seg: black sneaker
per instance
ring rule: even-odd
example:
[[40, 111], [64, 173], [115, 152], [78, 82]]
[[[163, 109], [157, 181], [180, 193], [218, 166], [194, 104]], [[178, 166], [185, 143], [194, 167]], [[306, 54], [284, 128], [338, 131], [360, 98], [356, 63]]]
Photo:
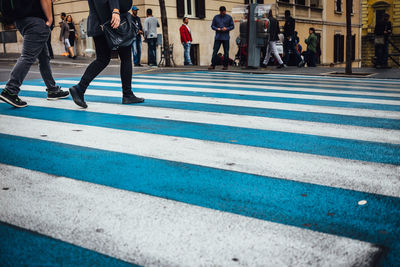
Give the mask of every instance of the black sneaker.
[[47, 100], [55, 100], [59, 99], [66, 98], [68, 97], [69, 93], [68, 91], [64, 91], [59, 87], [58, 86], [56, 90], [51, 90], [51, 91], [47, 89], [48, 95]]
[[6, 89], [3, 89], [2, 93], [0, 95], [0, 99], [9, 104], [15, 107], [20, 108], [28, 106], [26, 102], [21, 100], [16, 94], [14, 95], [11, 94], [6, 91]]
[[281, 64], [277, 66], [277, 69], [285, 68], [288, 67], [284, 64]]
[[127, 97], [123, 97], [122, 102], [122, 104], [129, 104], [140, 103], [144, 102], [144, 98], [140, 98], [135, 96], [134, 94], [133, 96]]
[[76, 87], [78, 86], [72, 86], [69, 90], [70, 93], [72, 97], [74, 102], [79, 106], [83, 108], [87, 108], [87, 105], [84, 100], [84, 94]]

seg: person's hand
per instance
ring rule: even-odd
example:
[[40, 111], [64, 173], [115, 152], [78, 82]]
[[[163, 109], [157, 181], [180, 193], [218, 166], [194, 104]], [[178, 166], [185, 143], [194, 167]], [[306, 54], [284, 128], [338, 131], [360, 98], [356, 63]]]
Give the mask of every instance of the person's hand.
[[48, 19], [45, 24], [49, 27], [51, 27], [53, 20], [52, 18], [48, 18]]
[[120, 15], [116, 13], [114, 13], [112, 14], [111, 23], [111, 27], [114, 29], [118, 28], [120, 24]]
[[223, 26], [222, 31], [227, 31], [227, 29], [228, 28], [224, 27]]
[[221, 31], [221, 28], [217, 28], [218, 31]]

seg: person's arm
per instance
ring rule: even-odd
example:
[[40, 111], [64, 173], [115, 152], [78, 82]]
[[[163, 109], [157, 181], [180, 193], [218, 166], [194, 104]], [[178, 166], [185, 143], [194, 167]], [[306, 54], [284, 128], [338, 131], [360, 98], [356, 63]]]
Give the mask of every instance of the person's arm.
[[120, 11], [119, 1], [117, 0], [108, 0], [108, 5], [109, 3], [110, 10], [112, 10], [112, 15], [110, 23], [111, 23], [111, 27], [115, 29], [119, 27], [120, 23], [120, 18], [119, 9]]
[[216, 31], [220, 31], [220, 27], [219, 29], [216, 25], [217, 24], [216, 21], [216, 15], [213, 19], [211, 26], [212, 30]]
[[148, 27], [148, 19], [146, 19], [144, 23], [144, 38], [147, 39], [149, 25]]
[[229, 20], [229, 24], [226, 28], [226, 31], [230, 31], [234, 29], [234, 23], [232, 17], [231, 16]]
[[41, 6], [44, 13], [47, 19], [46, 24], [49, 27], [51, 27], [53, 21], [51, 5], [51, 0], [40, 0]]

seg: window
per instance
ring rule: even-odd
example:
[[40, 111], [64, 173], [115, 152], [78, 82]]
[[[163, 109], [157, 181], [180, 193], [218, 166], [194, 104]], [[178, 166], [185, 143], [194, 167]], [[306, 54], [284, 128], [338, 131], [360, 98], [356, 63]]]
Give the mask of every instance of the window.
[[342, 0], [336, 0], [335, 11], [341, 13], [342, 11]]
[[319, 6], [319, 0], [310, 0], [310, 7], [318, 8]]
[[264, 4], [264, 0], [245, 0], [244, 3], [245, 4], [255, 3], [260, 4]]
[[344, 35], [339, 34], [335, 34], [334, 37], [334, 61], [335, 63], [340, 62], [344, 62]]
[[295, 4], [300, 5], [305, 5], [305, 0], [295, 0]]
[[189, 17], [196, 17], [201, 19], [205, 18], [205, 0], [177, 0], [177, 16], [178, 18]]

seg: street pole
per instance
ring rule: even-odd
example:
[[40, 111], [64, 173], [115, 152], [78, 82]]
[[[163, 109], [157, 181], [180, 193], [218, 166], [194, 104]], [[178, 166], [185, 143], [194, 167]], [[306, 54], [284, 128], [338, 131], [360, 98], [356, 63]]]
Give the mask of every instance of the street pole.
[[351, 18], [351, 14], [352, 4], [353, 0], [346, 0], [346, 27], [347, 31], [346, 36], [346, 64], [345, 73], [349, 75], [353, 74], [352, 73], [352, 43]]
[[161, 15], [162, 29], [163, 39], [164, 55], [165, 61], [165, 65], [166, 67], [170, 67], [171, 66], [170, 57], [169, 40], [168, 33], [168, 26], [166, 10], [165, 4], [165, 0], [159, 0]]

